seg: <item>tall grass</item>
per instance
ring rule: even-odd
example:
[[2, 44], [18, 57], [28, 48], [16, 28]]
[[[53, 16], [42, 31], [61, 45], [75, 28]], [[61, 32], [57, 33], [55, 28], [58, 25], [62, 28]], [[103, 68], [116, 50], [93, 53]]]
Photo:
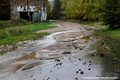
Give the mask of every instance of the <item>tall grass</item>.
[[120, 29], [114, 30], [112, 30], [108, 29], [108, 26], [102, 24], [102, 22], [87, 21], [86, 21], [79, 21], [80, 24], [85, 25], [93, 26], [99, 29], [96, 31], [97, 36], [100, 36], [107, 46], [110, 48], [111, 54], [112, 55], [117, 56], [115, 57], [120, 58]]
[[80, 23], [82, 25], [94, 26], [94, 27], [99, 29], [97, 31], [96, 29], [96, 34], [95, 35], [99, 37], [101, 37], [102, 41], [104, 41], [108, 48], [109, 46], [110, 49], [110, 53], [111, 51], [110, 55], [112, 55], [117, 58], [119, 59], [120, 57], [120, 29], [115, 30], [111, 30], [107, 27], [109, 26], [103, 25], [103, 23], [102, 22], [90, 21], [81, 21], [75, 20], [71, 19], [73, 20], [68, 20], [73, 22]]
[[105, 30], [107, 31], [102, 31], [99, 33], [101, 37], [102, 37], [105, 42], [109, 47], [111, 51], [116, 57], [120, 57], [120, 30]]

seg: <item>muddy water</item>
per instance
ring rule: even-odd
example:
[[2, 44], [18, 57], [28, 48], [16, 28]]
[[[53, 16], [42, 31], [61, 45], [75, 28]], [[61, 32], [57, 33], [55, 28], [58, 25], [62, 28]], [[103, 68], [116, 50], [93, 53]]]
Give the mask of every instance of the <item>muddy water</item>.
[[[112, 73], [111, 68], [107, 65], [103, 63], [103, 57], [98, 56], [95, 47], [96, 42], [97, 44], [97, 39], [94, 38], [93, 34], [93, 30], [89, 30], [85, 28], [72, 28], [72, 30], [67, 30], [53, 33], [49, 35], [42, 40], [40, 40], [29, 42], [20, 47], [16, 50], [8, 53], [0, 57], [0, 80], [90, 80], [85, 78], [94, 77], [99, 77], [103, 76], [103, 74], [111, 73], [109, 76], [109, 74], [104, 77], [108, 77], [112, 75], [114, 78], [116, 75]], [[107, 68], [109, 70], [106, 70], [106, 66]], [[113, 79], [108, 79], [111, 80], [115, 80]]]

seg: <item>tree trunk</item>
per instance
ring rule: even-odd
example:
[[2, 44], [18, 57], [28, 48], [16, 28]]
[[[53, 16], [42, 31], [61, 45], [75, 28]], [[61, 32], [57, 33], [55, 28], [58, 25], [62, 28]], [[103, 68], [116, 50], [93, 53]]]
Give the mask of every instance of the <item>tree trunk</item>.
[[10, 10], [11, 20], [14, 21], [19, 21], [20, 19], [19, 12], [17, 12], [17, 0], [10, 0], [10, 8], [11, 6]]

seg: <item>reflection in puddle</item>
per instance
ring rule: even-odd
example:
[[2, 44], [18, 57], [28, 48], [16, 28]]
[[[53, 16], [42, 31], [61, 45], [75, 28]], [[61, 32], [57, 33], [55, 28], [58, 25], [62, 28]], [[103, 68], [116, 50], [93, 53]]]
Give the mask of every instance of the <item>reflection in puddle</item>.
[[[77, 34], [76, 38], [72, 38], [71, 36], [76, 35], [72, 33], [75, 32], [81, 34], [80, 31], [81, 30], [73, 30], [69, 31], [66, 31], [53, 33], [50, 35], [49, 35], [42, 40], [39, 40], [27, 43], [28, 44], [25, 44], [23, 48], [19, 48], [16, 50], [12, 52], [2, 56], [0, 59], [0, 64], [6, 64], [2, 66], [5, 68], [1, 68], [0, 79], [1, 80], [84, 80], [81, 78], [86, 77], [98, 77], [103, 76], [102, 74], [105, 70], [104, 71], [104, 66], [108, 66], [103, 64], [103, 58], [99, 57], [101, 56], [96, 55], [96, 51], [95, 48], [92, 47], [95, 46], [96, 40], [93, 36], [89, 35], [90, 36], [84, 35], [86, 36], [82, 35], [84, 37], [81, 37]], [[56, 36], [60, 38], [61, 38], [60, 35], [65, 38], [57, 40], [55, 38]], [[68, 38], [68, 34], [69, 32], [69, 36]], [[110, 70], [107, 71], [111, 72]], [[30, 54], [25, 54], [28, 53]]]

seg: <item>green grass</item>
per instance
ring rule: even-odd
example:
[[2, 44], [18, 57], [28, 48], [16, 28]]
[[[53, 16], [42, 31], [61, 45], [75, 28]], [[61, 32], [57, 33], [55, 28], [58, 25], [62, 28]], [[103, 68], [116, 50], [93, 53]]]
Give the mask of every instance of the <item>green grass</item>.
[[77, 22], [83, 25], [87, 25], [92, 26], [99, 28], [96, 32], [97, 36], [100, 36], [105, 43], [110, 49], [111, 53], [111, 55], [115, 55], [113, 56], [120, 58], [120, 29], [114, 30], [112, 30], [108, 29], [108, 26], [102, 24], [102, 22], [88, 21], [79, 21]]
[[0, 45], [15, 44], [20, 41], [31, 40], [32, 39], [33, 40], [34, 39], [41, 38], [49, 33], [44, 32], [38, 33], [36, 33], [36, 31], [41, 30], [50, 29], [48, 28], [52, 28], [56, 27], [51, 24], [53, 23], [47, 22], [45, 23], [37, 23], [26, 25], [19, 25], [12, 27], [8, 27], [0, 30]]
[[92, 21], [85, 21], [79, 20], [81, 21], [72, 19], [71, 20], [67, 20], [71, 22], [80, 23], [82, 25], [86, 25], [93, 26], [100, 29], [104, 30], [108, 29], [108, 26], [104, 25], [103, 24], [102, 22]]
[[115, 55], [115, 56], [120, 57], [120, 30], [108, 30], [104, 31], [100, 31], [99, 33], [102, 38], [109, 47], [111, 49], [112, 53], [116, 54]]
[[55, 27], [56, 26], [52, 26], [52, 23], [48, 22], [49, 23], [36, 23], [28, 25], [22, 26], [17, 26], [4, 29], [7, 30], [11, 30], [11, 31], [16, 29], [17, 30], [22, 30], [27, 32], [25, 33], [30, 32], [31, 32], [31, 33], [39, 30], [43, 30]]
[[10, 20], [6, 21], [1, 21], [0, 19], [0, 29], [3, 29], [11, 27], [18, 26], [28, 25], [29, 24], [28, 21], [24, 20], [14, 21], [16, 22], [14, 22]]
[[35, 39], [44, 37], [44, 36], [49, 34], [45, 32], [41, 33], [43, 32], [39, 33], [27, 34], [17, 36], [13, 36], [2, 39], [0, 39], [0, 45], [8, 45], [15, 44], [20, 41], [30, 40], [34, 40]]

